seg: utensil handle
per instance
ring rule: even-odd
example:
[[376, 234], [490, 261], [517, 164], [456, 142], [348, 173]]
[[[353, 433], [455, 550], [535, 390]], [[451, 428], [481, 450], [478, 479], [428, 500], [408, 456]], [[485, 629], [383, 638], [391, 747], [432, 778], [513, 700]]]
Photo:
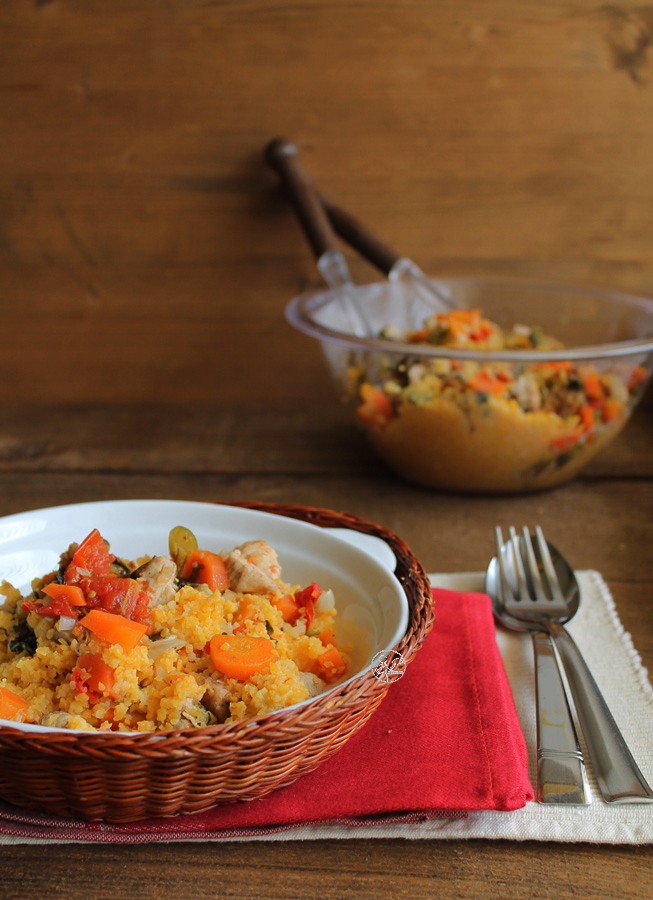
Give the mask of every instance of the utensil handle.
[[385, 243], [367, 227], [352, 215], [338, 206], [322, 195], [319, 195], [323, 207], [333, 228], [338, 235], [365, 258], [384, 273], [388, 275], [401, 257], [394, 249]]
[[265, 147], [264, 156], [269, 166], [276, 170], [289, 195], [291, 203], [314, 253], [318, 260], [328, 252], [339, 252], [337, 239], [311, 180], [302, 167], [298, 160], [299, 151], [295, 144], [283, 138], [275, 138]]
[[554, 641], [563, 664], [598, 785], [604, 799], [610, 803], [653, 802], [653, 792], [638, 767], [591, 673], [571, 635], [560, 623], [550, 622], [549, 632]]
[[320, 194], [321, 202], [336, 233], [370, 262], [383, 272], [393, 282], [407, 282], [413, 292], [430, 305], [436, 313], [448, 313], [453, 307], [451, 299], [442, 288], [438, 288], [430, 281], [413, 261], [401, 255], [348, 212]]
[[590, 800], [589, 787], [584, 762], [552, 643], [548, 634], [533, 633], [533, 641], [535, 668], [537, 720], [537, 797], [539, 802], [572, 805], [588, 804]]

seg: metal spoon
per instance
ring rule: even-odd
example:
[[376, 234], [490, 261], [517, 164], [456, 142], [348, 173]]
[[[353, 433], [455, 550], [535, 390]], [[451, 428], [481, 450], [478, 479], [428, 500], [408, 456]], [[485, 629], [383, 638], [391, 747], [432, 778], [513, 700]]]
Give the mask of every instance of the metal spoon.
[[510, 614], [525, 625], [535, 626], [549, 634], [555, 645], [563, 665], [598, 786], [605, 801], [611, 803], [653, 802], [653, 793], [632, 755], [587, 665], [573, 639], [564, 627], [578, 611], [580, 604], [580, 590], [572, 568], [558, 550], [546, 542], [540, 532], [538, 541], [527, 552], [533, 551], [530, 579], [537, 582], [536, 591], [538, 599], [508, 606]]
[[374, 330], [355, 299], [353, 282], [343, 253], [339, 248], [337, 239], [312, 182], [299, 163], [297, 146], [285, 139], [277, 138], [268, 143], [264, 152], [266, 163], [276, 170], [288, 193], [291, 203], [315, 255], [318, 268], [328, 285], [339, 297], [347, 313], [353, 333], [360, 338], [374, 335]]
[[532, 635], [534, 659], [537, 731], [537, 799], [542, 803], [585, 805], [591, 802], [590, 790], [582, 754], [551, 639], [539, 626], [519, 621], [508, 614], [505, 607], [506, 596], [502, 585], [496, 556], [491, 560], [486, 573], [486, 592], [491, 597], [495, 619], [508, 629], [520, 632], [527, 632]]

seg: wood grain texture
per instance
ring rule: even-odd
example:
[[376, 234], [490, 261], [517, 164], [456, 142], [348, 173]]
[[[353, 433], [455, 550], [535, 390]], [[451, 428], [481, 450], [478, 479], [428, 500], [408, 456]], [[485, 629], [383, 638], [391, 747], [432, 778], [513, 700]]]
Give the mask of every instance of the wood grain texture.
[[[561, 0], [557, 3], [405, 0], [400, 2], [321, 0], [306, 2], [146, 2], [6, 2], [0, 11], [0, 288], [5, 332], [13, 337], [0, 351], [0, 399], [49, 403], [181, 399], [190, 388], [201, 402], [241, 396], [232, 376], [243, 365], [275, 373], [274, 384], [261, 376], [258, 390], [286, 399], [307, 399], [323, 391], [323, 378], [306, 341], [287, 330], [279, 346], [265, 338], [289, 298], [319, 282], [310, 253], [261, 155], [268, 138], [283, 132], [298, 142], [307, 168], [326, 191], [375, 226], [388, 240], [435, 274], [505, 274], [597, 284], [653, 294], [653, 179], [649, 151], [653, 130], [650, 42], [653, 16], [647, 6]], [[67, 340], [55, 345], [50, 338], [60, 317], [67, 319]], [[246, 344], [232, 339], [246, 322], [250, 333]], [[357, 278], [377, 277], [364, 265], [355, 265]], [[295, 362], [308, 367], [298, 385]]]
[[[653, 295], [653, 39], [653, 6], [622, 0], [496, 0], [216, 0], [114, 0], [5, 0], [0, 9], [0, 514], [88, 500], [149, 497], [223, 501], [253, 500], [330, 506], [374, 519], [402, 535], [429, 570], [481, 570], [491, 556], [493, 526], [539, 522], [578, 568], [600, 568], [646, 666], [653, 669], [653, 397], [651, 393], [617, 442], [574, 483], [554, 491], [511, 498], [450, 495], [405, 486], [376, 460], [340, 404], [314, 345], [283, 322], [283, 307], [294, 295], [322, 285], [308, 247], [261, 153], [268, 139], [282, 133], [298, 143], [304, 164], [322, 188], [433, 275], [500, 275], [588, 284]], [[192, 892], [194, 897], [307, 898], [370, 898], [650, 898], [651, 848], [488, 842], [351, 841], [314, 843], [3, 846], [2, 900], [23, 900], [50, 895], [78, 898], [160, 898]], [[379, 278], [369, 266], [347, 253], [358, 282]]]
[[[252, 403], [198, 404], [93, 404], [52, 406], [30, 403], [30, 419], [26, 418], [24, 405], [2, 404], [0, 430], [0, 471], [90, 471], [156, 473], [173, 472], [253, 475], [264, 472], [303, 474], [387, 473], [358, 427], [351, 409], [339, 403], [334, 390], [323, 401], [309, 404]], [[653, 477], [653, 461], [650, 454], [652, 411], [645, 406], [638, 408], [625, 430], [580, 476], [583, 481], [602, 479], [638, 480]], [[257, 373], [251, 372], [242, 389], [253, 393]]]
[[[650, 855], [646, 849], [619, 847], [610, 849], [608, 866], [605, 849], [583, 845], [565, 848], [525, 842], [516, 854], [514, 846], [505, 842], [477, 841], [359, 841], [296, 842], [216, 845], [194, 844], [107, 847], [102, 845], [91, 847], [69, 846], [64, 857], [56, 847], [39, 848], [40, 865], [63, 896], [80, 896], [93, 900], [109, 896], [99, 885], [115, 878], [116, 871], [129, 869], [129, 878], [112, 883], [111, 896], [119, 900], [130, 900], [136, 891], [145, 900], [157, 900], [192, 889], [198, 900], [216, 897], [216, 877], [224, 895], [242, 900], [281, 900], [288, 897], [315, 900], [317, 881], [321, 896], [340, 900], [451, 897], [485, 898], [492, 895], [509, 900], [574, 896], [575, 886], [583, 885], [583, 895], [601, 900], [627, 896], [632, 900], [647, 900], [650, 896]], [[33, 849], [28, 847], [6, 847], [11, 864], [4, 887], [6, 900], [18, 900], [35, 895], [42, 879], [33, 863]], [[496, 894], [489, 893], [491, 883], [498, 885]]]

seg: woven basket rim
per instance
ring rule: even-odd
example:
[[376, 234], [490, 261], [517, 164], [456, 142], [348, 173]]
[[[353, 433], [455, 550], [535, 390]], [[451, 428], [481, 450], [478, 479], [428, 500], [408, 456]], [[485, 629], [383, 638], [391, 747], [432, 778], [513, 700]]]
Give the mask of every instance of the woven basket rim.
[[[214, 745], [227, 746], [231, 740], [244, 737], [264, 739], [281, 728], [297, 728], [297, 738], [301, 737], [304, 721], [315, 719], [316, 711], [323, 711], [326, 720], [364, 694], [384, 694], [389, 686], [368, 670], [304, 703], [259, 716], [228, 723], [196, 728], [143, 733], [99, 732], [68, 732], [61, 730], [46, 732], [25, 731], [6, 725], [0, 726], [0, 739], [4, 736], [28, 746], [38, 746], [41, 751], [57, 753], [61, 748], [74, 754], [77, 747], [82, 755], [107, 752], [132, 758], [147, 748], [148, 754], [192, 753], [204, 750], [209, 752]], [[342, 527], [379, 537], [387, 542], [397, 558], [396, 574], [406, 593], [409, 603], [409, 621], [406, 632], [395, 649], [409, 665], [433, 626], [434, 609], [429, 580], [423, 567], [402, 539], [392, 531], [352, 513], [345, 513], [321, 507], [250, 501], [223, 502], [216, 500], [216, 505], [240, 507], [299, 519], [324, 527]]]

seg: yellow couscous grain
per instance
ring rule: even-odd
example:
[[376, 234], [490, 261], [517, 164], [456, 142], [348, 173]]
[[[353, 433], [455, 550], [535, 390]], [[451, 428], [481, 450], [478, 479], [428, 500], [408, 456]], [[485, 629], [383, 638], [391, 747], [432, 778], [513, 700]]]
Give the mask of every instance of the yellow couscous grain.
[[[117, 563], [97, 531], [80, 543], [64, 551], [59, 571], [35, 580], [28, 596], [3, 581], [0, 595], [0, 687], [16, 695], [26, 706], [14, 715], [16, 721], [81, 730], [149, 732], [198, 727], [263, 715], [305, 700], [324, 689], [335, 676], [331, 667], [320, 664], [321, 655], [332, 646], [336, 614], [332, 604], [319, 607], [320, 588], [313, 584], [306, 590], [283, 582], [275, 551], [262, 541], [249, 542], [228, 553], [212, 554], [202, 550], [203, 565], [207, 558], [221, 579], [219, 588], [211, 585], [208, 575], [204, 583], [184, 583], [176, 559], [168, 557], [146, 557], [132, 564]], [[266, 662], [246, 677], [227, 677], [215, 666], [213, 637], [227, 635], [230, 648], [241, 646], [243, 637], [254, 638], [268, 647]], [[42, 589], [55, 578], [60, 585], [72, 584], [83, 589], [85, 607], [58, 605]], [[148, 627], [137, 643], [121, 643], [121, 627], [135, 620]], [[94, 618], [85, 616], [93, 608], [110, 613], [112, 632], [104, 633]], [[347, 657], [342, 653], [343, 666], [337, 676], [346, 669]]]

